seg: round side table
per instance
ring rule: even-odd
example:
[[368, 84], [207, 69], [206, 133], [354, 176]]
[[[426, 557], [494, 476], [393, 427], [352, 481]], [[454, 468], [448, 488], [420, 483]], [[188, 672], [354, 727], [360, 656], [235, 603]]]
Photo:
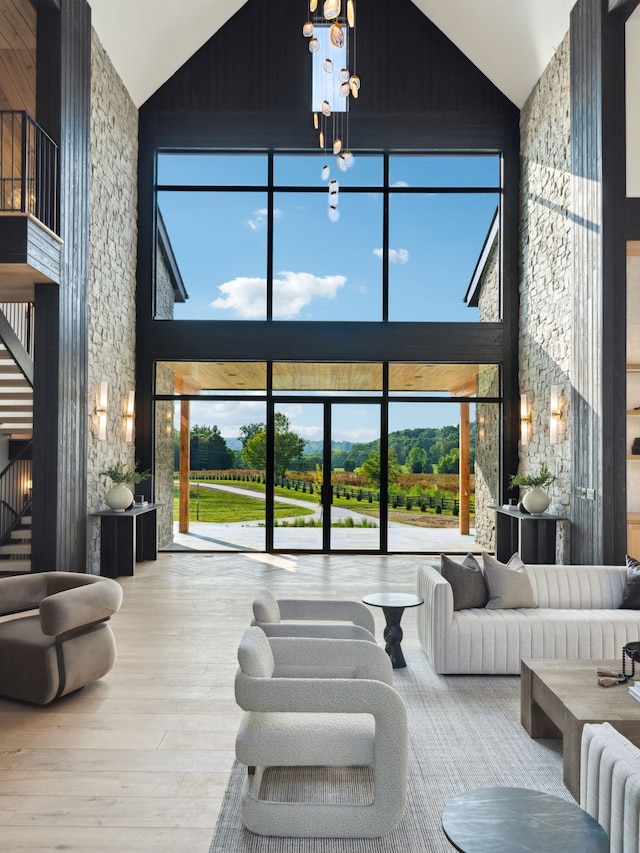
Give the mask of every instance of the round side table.
[[383, 608], [386, 624], [383, 635], [386, 644], [385, 649], [390, 658], [394, 669], [406, 667], [406, 662], [401, 647], [403, 635], [400, 623], [405, 608], [418, 606], [424, 603], [424, 599], [416, 595], [410, 594], [388, 592], [390, 593], [375, 593], [364, 596], [362, 600], [364, 604]]
[[442, 817], [442, 824], [446, 837], [460, 853], [513, 853], [518, 850], [533, 853], [609, 853], [609, 843], [606, 833], [592, 817], [575, 804], [541, 792], [517, 788], [500, 787], [475, 790], [459, 795], [445, 807]]

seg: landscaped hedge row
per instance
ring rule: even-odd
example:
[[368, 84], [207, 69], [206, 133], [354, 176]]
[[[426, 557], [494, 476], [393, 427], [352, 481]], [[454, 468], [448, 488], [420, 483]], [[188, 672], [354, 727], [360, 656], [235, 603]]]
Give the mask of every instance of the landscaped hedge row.
[[[393, 493], [388, 495], [388, 505], [395, 509], [418, 510], [425, 512], [430, 509], [435, 510], [436, 514], [448, 512], [458, 516], [460, 504], [458, 498], [424, 495], [413, 495]], [[191, 472], [191, 479], [258, 483], [266, 485], [266, 475], [238, 471], [206, 472]], [[379, 503], [380, 492], [338, 484], [333, 487], [335, 497], [358, 502]], [[289, 477], [275, 477], [274, 485], [305, 494], [313, 495], [317, 493], [317, 488], [314, 483]], [[470, 513], [475, 514], [475, 497], [470, 497]]]

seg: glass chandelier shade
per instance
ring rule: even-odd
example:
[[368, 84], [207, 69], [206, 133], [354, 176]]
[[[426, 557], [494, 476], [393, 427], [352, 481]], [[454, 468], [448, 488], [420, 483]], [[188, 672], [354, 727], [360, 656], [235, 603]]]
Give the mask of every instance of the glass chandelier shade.
[[[359, 98], [360, 80], [355, 69], [355, 0], [322, 0], [305, 0], [308, 14], [303, 26], [303, 36], [309, 40], [308, 47], [312, 57], [312, 101], [313, 125], [318, 134], [319, 147], [328, 154], [332, 153], [336, 158], [336, 167], [339, 172], [345, 172], [354, 164], [354, 156], [349, 147], [349, 100]], [[330, 181], [328, 214], [331, 221], [337, 221], [339, 216], [337, 208], [339, 193], [338, 181]], [[329, 181], [331, 168], [325, 164], [322, 169], [322, 181]]]

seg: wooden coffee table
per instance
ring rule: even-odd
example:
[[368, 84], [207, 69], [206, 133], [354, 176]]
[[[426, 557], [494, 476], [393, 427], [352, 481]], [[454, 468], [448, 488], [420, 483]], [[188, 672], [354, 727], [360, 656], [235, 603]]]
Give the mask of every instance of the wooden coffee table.
[[521, 665], [521, 722], [531, 737], [563, 737], [563, 776], [565, 785], [578, 802], [580, 791], [580, 765], [582, 729], [585, 723], [598, 723], [607, 721], [636, 745], [640, 747], [640, 702], [629, 695], [627, 684], [621, 684], [606, 688], [597, 685], [596, 668], [600, 665], [619, 673], [622, 662], [609, 660], [522, 660]]

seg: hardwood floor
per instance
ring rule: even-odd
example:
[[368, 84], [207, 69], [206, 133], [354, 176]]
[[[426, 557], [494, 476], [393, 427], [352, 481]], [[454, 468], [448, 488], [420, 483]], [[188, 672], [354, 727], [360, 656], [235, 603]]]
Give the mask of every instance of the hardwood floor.
[[[111, 623], [118, 643], [118, 660], [112, 672], [100, 681], [45, 708], [0, 699], [0, 853], [38, 853], [44, 851], [131, 853], [208, 853], [233, 756], [235, 735], [240, 715], [233, 696], [237, 644], [251, 617], [251, 602], [256, 591], [266, 586], [279, 596], [359, 599], [366, 593], [379, 590], [415, 592], [416, 566], [422, 557], [234, 554], [201, 554], [168, 553], [159, 555], [158, 561], [138, 564], [135, 577], [119, 578], [124, 590], [124, 606]], [[408, 610], [403, 619], [404, 649], [418, 648], [415, 613]], [[373, 608], [380, 641], [384, 621], [380, 608]]]

